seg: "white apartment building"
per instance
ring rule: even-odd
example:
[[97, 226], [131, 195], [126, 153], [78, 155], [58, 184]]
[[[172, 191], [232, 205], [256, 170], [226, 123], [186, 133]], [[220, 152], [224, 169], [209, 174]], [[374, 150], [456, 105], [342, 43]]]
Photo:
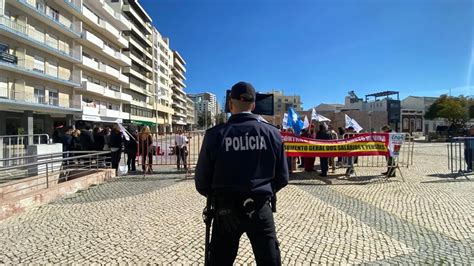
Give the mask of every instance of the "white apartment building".
[[[125, 31], [130, 30], [131, 24], [118, 8], [114, 8], [106, 1], [88, 0], [76, 1], [81, 4], [81, 12], [76, 12], [75, 16], [82, 21], [82, 37], [76, 41], [82, 45], [82, 62], [75, 67], [81, 78], [81, 85], [76, 91], [76, 96], [81, 103], [82, 113], [74, 118], [79, 121], [93, 122], [94, 125], [121, 122], [130, 118], [130, 113], [124, 110], [124, 105], [129, 104], [133, 97], [123, 91], [129, 85], [129, 78], [123, 71], [131, 66], [131, 59], [121, 51], [128, 46], [128, 41], [121, 35]], [[81, 124], [76, 121], [76, 125]]]
[[130, 29], [123, 31], [124, 38], [128, 41], [128, 47], [123, 47], [124, 54], [131, 58], [131, 66], [124, 68], [124, 72], [129, 78], [129, 82], [126, 86], [125, 92], [130, 94], [132, 98], [129, 104], [125, 105], [124, 110], [130, 113], [130, 119], [124, 122], [124, 124], [143, 125], [148, 125], [152, 130], [156, 130], [157, 118], [157, 113], [155, 109], [155, 91], [153, 87], [153, 27], [151, 24], [152, 19], [136, 0], [109, 0], [115, 10], [121, 10], [127, 17], [131, 25]]
[[172, 105], [174, 112], [172, 119], [172, 127], [174, 132], [179, 129], [184, 130], [187, 123], [187, 105], [186, 94], [184, 91], [185, 86], [184, 82], [186, 79], [184, 75], [186, 71], [185, 65], [186, 63], [179, 53], [177, 51], [173, 51], [172, 84], [172, 98], [173, 102]]
[[196, 119], [195, 112], [195, 105], [193, 100], [187, 96], [186, 98], [187, 102], [187, 118], [186, 122], [187, 124], [185, 129], [189, 131], [194, 130], [196, 122], [195, 117]]
[[123, 104], [130, 101], [130, 96], [122, 92], [124, 86], [130, 81], [122, 72], [122, 68], [130, 64], [130, 59], [121, 53], [121, 49], [128, 46], [128, 41], [119, 34], [130, 25], [120, 12], [113, 9], [107, 1], [83, 0], [66, 0], [62, 1], [44, 0], [0, 0], [0, 126], [0, 135], [26, 133], [30, 134], [47, 133], [51, 134], [56, 125], [72, 125], [74, 120], [82, 120], [92, 122], [120, 122], [129, 115], [122, 109]]
[[153, 29], [153, 86], [155, 93], [155, 109], [157, 112], [157, 120], [158, 132], [172, 132], [172, 116], [174, 113], [172, 106], [172, 82], [171, 78], [172, 72], [171, 70], [172, 66], [173, 54], [169, 46], [169, 39], [162, 36], [154, 26]]
[[206, 93], [190, 94], [188, 95], [193, 101], [195, 105], [195, 116], [196, 124], [199, 120], [199, 117], [205, 117], [206, 112], [210, 117], [210, 121], [205, 121], [205, 124], [209, 127], [213, 127], [216, 123], [215, 119], [218, 112], [218, 107], [216, 95], [211, 93], [205, 92]]

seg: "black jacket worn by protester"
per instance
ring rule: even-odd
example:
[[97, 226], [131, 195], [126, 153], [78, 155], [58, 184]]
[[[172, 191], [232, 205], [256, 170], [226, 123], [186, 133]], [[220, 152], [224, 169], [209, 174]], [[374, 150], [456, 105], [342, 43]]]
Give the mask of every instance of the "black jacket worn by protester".
[[206, 196], [214, 191], [226, 191], [254, 195], [265, 195], [272, 196], [274, 191], [276, 192], [288, 184], [289, 173], [282, 139], [280, 133], [277, 128], [260, 120], [256, 115], [249, 113], [239, 113], [231, 116], [227, 123], [216, 126], [206, 131], [195, 172], [195, 184], [199, 193]]

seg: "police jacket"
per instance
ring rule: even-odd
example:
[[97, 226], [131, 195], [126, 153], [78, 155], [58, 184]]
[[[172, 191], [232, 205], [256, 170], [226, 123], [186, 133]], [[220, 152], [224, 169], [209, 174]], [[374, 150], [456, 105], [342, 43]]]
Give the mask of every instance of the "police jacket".
[[197, 191], [201, 194], [206, 196], [215, 191], [226, 191], [254, 195], [271, 195], [288, 184], [289, 173], [281, 135], [275, 127], [260, 120], [256, 115], [249, 113], [239, 113], [231, 116], [227, 123], [219, 125], [208, 130], [205, 135], [195, 172], [195, 183]]

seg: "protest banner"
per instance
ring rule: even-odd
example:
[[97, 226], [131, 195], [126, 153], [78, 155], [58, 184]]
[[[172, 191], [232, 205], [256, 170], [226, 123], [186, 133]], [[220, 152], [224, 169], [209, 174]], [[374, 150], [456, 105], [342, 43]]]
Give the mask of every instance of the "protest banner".
[[298, 137], [291, 133], [282, 133], [286, 155], [293, 157], [339, 157], [362, 156], [379, 155], [386, 156], [390, 155], [389, 149], [390, 137], [389, 133], [369, 133], [359, 134], [346, 139], [332, 140], [318, 140], [302, 137]]

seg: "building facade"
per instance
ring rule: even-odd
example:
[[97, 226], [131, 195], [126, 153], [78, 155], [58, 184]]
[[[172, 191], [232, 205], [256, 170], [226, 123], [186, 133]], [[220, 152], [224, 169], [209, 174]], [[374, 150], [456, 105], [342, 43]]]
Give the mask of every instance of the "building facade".
[[303, 111], [301, 99], [299, 95], [284, 95], [283, 91], [277, 91], [273, 90], [275, 91], [267, 92], [274, 95], [274, 116], [264, 116], [265, 120], [274, 125], [281, 125], [282, 123], [284, 114], [287, 113], [289, 108], [293, 107], [295, 111], [299, 112]]
[[185, 65], [186, 63], [179, 53], [177, 51], [173, 51], [172, 72], [172, 98], [173, 102], [172, 105], [174, 112], [172, 119], [172, 130], [176, 131], [179, 129], [184, 130], [186, 126], [187, 122], [187, 102], [186, 93], [183, 91], [186, 86], [184, 82], [186, 80], [185, 75], [186, 70]]
[[122, 30], [127, 29], [129, 25], [121, 12], [115, 10], [106, 2], [87, 0], [61, 1], [29, 0], [0, 0], [0, 97], [2, 113], [0, 124], [5, 124], [0, 129], [0, 134], [28, 134], [51, 133], [57, 125], [73, 125], [75, 120], [81, 122], [120, 122], [129, 115], [122, 107], [132, 98], [122, 90], [129, 81], [127, 76], [123, 74], [123, 68], [131, 64], [130, 59], [120, 51], [129, 44], [121, 34]]
[[134, 125], [149, 125], [153, 131], [172, 132], [173, 120], [184, 126], [188, 123], [187, 109], [184, 87], [185, 62], [179, 54], [170, 49], [168, 38], [163, 37], [151, 23], [151, 18], [136, 0], [0, 0], [0, 126], [0, 135], [6, 135], [52, 133], [55, 127], [73, 125], [80, 127], [87, 125], [110, 125], [117, 122]]
[[172, 106], [172, 82], [171, 78], [172, 74], [171, 71], [173, 54], [169, 46], [169, 39], [162, 36], [154, 26], [153, 29], [153, 86], [155, 93], [155, 109], [157, 113], [157, 131], [161, 133], [172, 132], [172, 116], [174, 113]]
[[187, 96], [186, 95], [187, 116], [186, 125], [186, 129], [187, 131], [191, 131], [195, 129], [196, 122], [195, 117], [195, 106], [193, 100]]
[[431, 105], [436, 101], [437, 97], [429, 97], [409, 96], [401, 101], [401, 110], [400, 127], [402, 132], [413, 133], [418, 133], [426, 135], [433, 132], [436, 132], [437, 126], [444, 126], [448, 124], [442, 119], [428, 120], [424, 118], [425, 113], [426, 113]]
[[211, 93], [205, 92], [206, 93], [190, 94], [188, 95], [194, 103], [195, 109], [195, 113], [196, 125], [201, 121], [201, 127], [206, 128], [212, 127], [212, 126], [216, 125], [216, 117], [218, 113], [218, 105], [216, 95]]

